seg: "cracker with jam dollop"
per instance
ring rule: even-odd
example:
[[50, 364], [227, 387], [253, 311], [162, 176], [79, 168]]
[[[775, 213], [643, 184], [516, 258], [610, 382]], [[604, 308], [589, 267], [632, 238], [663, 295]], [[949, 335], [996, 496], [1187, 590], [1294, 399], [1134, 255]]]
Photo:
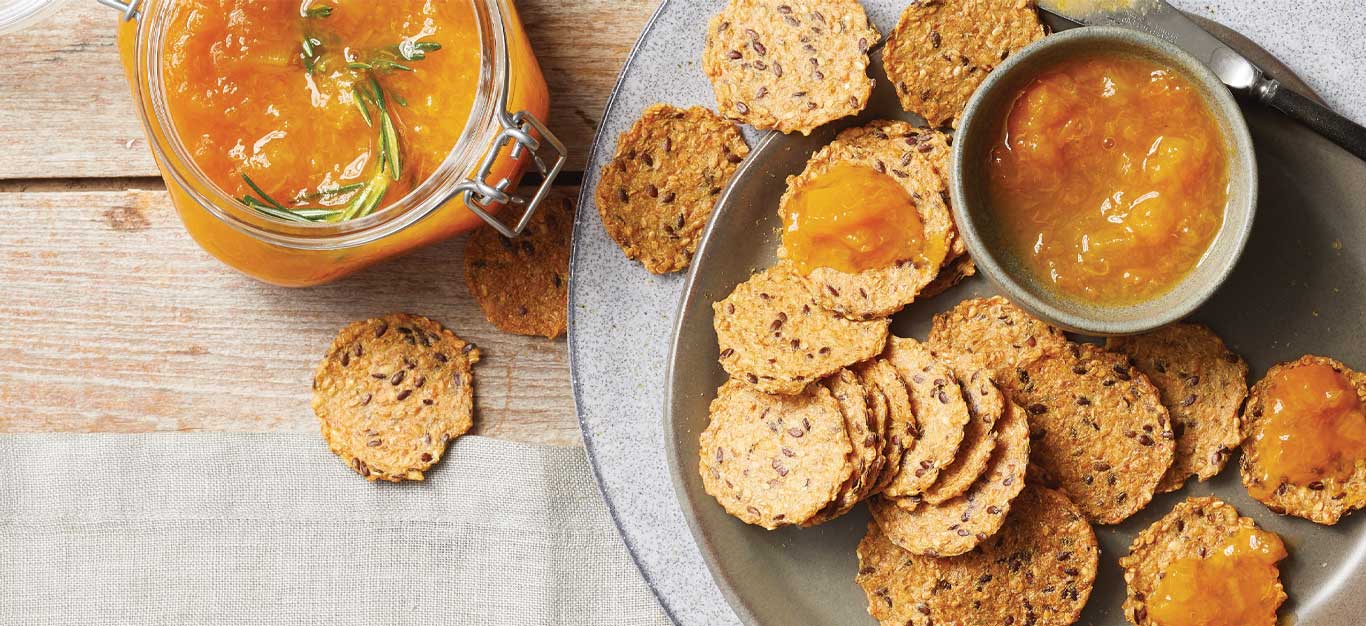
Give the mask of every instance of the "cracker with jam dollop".
[[1005, 298], [997, 296], [991, 298], [962, 300], [952, 309], [935, 316], [926, 342], [940, 358], [965, 361], [964, 367], [984, 366], [990, 369], [996, 382], [1002, 384], [1016, 377], [1016, 370], [1034, 361], [1047, 352], [1067, 346], [1067, 340], [1061, 331], [1032, 316]]
[[731, 377], [770, 393], [799, 394], [809, 385], [848, 366], [873, 357], [881, 352], [887, 341], [890, 320], [855, 321], [844, 318], [819, 306], [813, 284], [784, 263], [754, 275], [723, 300], [713, 304], [714, 326], [718, 340], [721, 364]]
[[807, 522], [833, 501], [856, 468], [851, 460], [852, 449], [839, 403], [825, 386], [815, 385], [801, 395], [769, 395], [731, 379], [720, 388], [710, 408], [710, 423], [700, 437], [700, 471], [705, 491], [717, 499], [727, 512], [744, 522], [770, 529]]
[[1032, 0], [925, 0], [910, 3], [902, 14], [898, 24], [888, 38], [883, 54], [885, 68], [904, 109], [925, 118], [931, 126], [953, 125], [971, 97], [986, 76], [1012, 54], [1044, 36], [1045, 32]]
[[424, 480], [424, 472], [438, 462], [450, 441], [469, 431], [473, 423], [473, 365], [480, 360], [480, 351], [432, 319], [400, 313], [353, 323], [341, 330], [315, 373], [312, 407], [320, 421], [322, 435], [333, 452], [367, 480]]
[[[1307, 355], [1293, 362], [1279, 364], [1270, 369], [1264, 378], [1253, 386], [1243, 413], [1246, 433], [1240, 465], [1241, 479], [1249, 494], [1275, 512], [1303, 518], [1323, 525], [1335, 525], [1345, 515], [1366, 505], [1366, 458], [1356, 458], [1354, 471], [1345, 476], [1328, 475], [1305, 484], [1297, 484], [1284, 480], [1274, 485], [1268, 484], [1265, 477], [1270, 473], [1263, 458], [1259, 445], [1273, 416], [1274, 399], [1271, 398], [1274, 382], [1289, 370], [1309, 366], [1325, 366], [1345, 378], [1356, 391], [1356, 401], [1366, 406], [1366, 374], [1352, 369], [1339, 361], [1327, 357]], [[1335, 435], [1339, 444], [1360, 446], [1362, 442]], [[1308, 450], [1301, 448], [1296, 454], [1311, 454]]]
[[915, 555], [900, 548], [873, 521], [857, 549], [859, 568], [856, 580], [867, 596], [871, 616], [885, 626], [927, 626], [964, 623], [965, 616], [970, 616], [973, 624], [1004, 624], [1044, 626], [1069, 626], [1078, 620], [1095, 584], [1099, 554], [1097, 539], [1086, 519], [1062, 492], [1029, 484], [1016, 499], [1003, 527], [969, 553], [949, 558]]
[[[1120, 559], [1127, 588], [1127, 597], [1123, 604], [1123, 615], [1135, 626], [1161, 626], [1150, 617], [1149, 605], [1156, 599], [1160, 581], [1171, 572], [1172, 565], [1182, 559], [1207, 559], [1243, 530], [1259, 530], [1252, 519], [1240, 516], [1234, 507], [1214, 497], [1193, 497], [1176, 505], [1171, 512], [1140, 533], [1131, 544], [1128, 554]], [[1279, 578], [1267, 589], [1243, 589], [1246, 598], [1266, 598], [1271, 604], [1271, 620], [1263, 624], [1245, 624], [1245, 626], [1275, 626], [1274, 612], [1287, 598]], [[1198, 602], [1218, 602], [1218, 597], [1200, 597], [1213, 590], [1191, 590]]]
[[573, 200], [558, 193], [547, 198], [519, 237], [510, 240], [488, 225], [477, 230], [471, 236], [464, 251], [465, 284], [478, 303], [486, 319], [502, 331], [514, 334], [557, 338], [567, 329], [567, 297], [569, 254], [575, 214]]
[[1007, 410], [1001, 425], [1001, 445], [996, 447], [986, 471], [963, 493], [956, 497], [934, 503], [922, 501], [912, 507], [900, 506], [898, 502], [882, 497], [870, 501], [870, 508], [874, 518], [888, 537], [901, 548], [914, 554], [949, 557], [966, 553], [997, 533], [1005, 522], [1013, 500], [1023, 491], [1029, 456], [1029, 432], [1027, 419], [1022, 409], [1016, 406]]
[[874, 83], [867, 73], [869, 48], [881, 38], [857, 0], [733, 0], [709, 22], [702, 67], [712, 84], [721, 114], [759, 129], [807, 134], [825, 123], [861, 112], [867, 103]]
[[1150, 503], [1159, 481], [1173, 463], [1174, 437], [1167, 412], [1161, 403], [1159, 393], [1141, 372], [1131, 366], [1126, 358], [1093, 345], [1071, 345], [1049, 353], [1020, 369], [1013, 380], [1006, 382], [1010, 397], [1029, 413], [1034, 461], [1060, 482], [1061, 487], [1090, 520], [1102, 524], [1118, 524]]
[[1191, 475], [1204, 481], [1218, 474], [1241, 442], [1240, 411], [1248, 392], [1246, 362], [1227, 348], [1221, 339], [1205, 326], [1180, 322], [1141, 335], [1109, 338], [1106, 349], [1128, 356], [1134, 366], [1145, 374], [1158, 390], [1170, 416], [1176, 440], [1175, 461], [1157, 487], [1163, 493], [1180, 489]]
[[[951, 257], [958, 237], [943, 190], [946, 186], [942, 155], [948, 152], [946, 139], [938, 131], [916, 128], [904, 122], [882, 120], [841, 132], [834, 141], [812, 156], [802, 173], [788, 179], [786, 192], [780, 202], [779, 212], [786, 220], [789, 204], [796, 193], [838, 164], [863, 165], [890, 177], [901, 185], [910, 196], [923, 226], [923, 249], [919, 259], [902, 259], [893, 266], [852, 273], [825, 267], [813, 268], [807, 276], [817, 285], [822, 305], [848, 317], [866, 319], [894, 314], [912, 302], [937, 278], [944, 263]], [[791, 256], [787, 249], [779, 248], [779, 259]]]
[[735, 125], [706, 109], [697, 106], [686, 109], [658, 103], [648, 108], [629, 130], [619, 138], [613, 159], [604, 167], [596, 189], [596, 203], [608, 233], [630, 259], [640, 261], [650, 272], [661, 274], [679, 271], [689, 266], [702, 232], [722, 191], [750, 150]]

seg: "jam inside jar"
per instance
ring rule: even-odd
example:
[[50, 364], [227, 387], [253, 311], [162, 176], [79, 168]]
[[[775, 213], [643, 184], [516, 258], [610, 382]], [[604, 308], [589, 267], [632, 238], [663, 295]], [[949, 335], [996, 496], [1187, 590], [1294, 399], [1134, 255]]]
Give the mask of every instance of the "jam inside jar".
[[[122, 57], [151, 146], [180, 219], [198, 244], [224, 263], [260, 280], [291, 287], [331, 282], [373, 264], [479, 226], [510, 203], [513, 222], [534, 208], [563, 162], [563, 146], [539, 123], [549, 112], [547, 87], [515, 9], [505, 0], [363, 2], [359, 0], [311, 0], [300, 3], [251, 2], [247, 0], [146, 0], [122, 23], [119, 39]], [[512, 193], [525, 169], [533, 164], [548, 176], [533, 199], [517, 198]]]

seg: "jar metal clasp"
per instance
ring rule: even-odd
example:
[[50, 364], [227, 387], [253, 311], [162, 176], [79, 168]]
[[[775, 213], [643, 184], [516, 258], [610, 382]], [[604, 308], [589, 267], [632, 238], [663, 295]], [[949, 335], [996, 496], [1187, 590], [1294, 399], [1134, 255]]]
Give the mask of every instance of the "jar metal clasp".
[[[549, 194], [567, 159], [567, 148], [542, 122], [525, 110], [509, 115], [506, 104], [508, 90], [505, 84], [503, 91], [504, 106], [500, 107], [497, 115], [501, 130], [492, 143], [479, 167], [472, 176], [458, 184], [452, 197], [463, 193], [466, 207], [505, 237], [514, 238], [523, 232], [541, 203]], [[511, 143], [510, 158], [517, 160], [528, 154], [543, 179], [530, 197], [510, 192], [512, 181], [506, 178], [490, 183], [489, 178], [502, 150]], [[509, 226], [488, 211], [497, 203], [522, 208], [517, 220]]]
[[135, 19], [139, 16], [138, 8], [142, 0], [129, 0], [125, 2], [118, 0], [96, 0], [102, 5], [116, 9], [123, 13], [123, 18], [125, 21]]

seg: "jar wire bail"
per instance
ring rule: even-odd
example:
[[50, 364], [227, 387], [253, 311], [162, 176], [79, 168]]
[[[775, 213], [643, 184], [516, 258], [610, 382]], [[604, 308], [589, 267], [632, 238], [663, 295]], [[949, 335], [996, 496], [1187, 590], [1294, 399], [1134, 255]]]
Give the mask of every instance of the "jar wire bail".
[[99, 4], [116, 9], [123, 13], [122, 19], [125, 21], [136, 19], [139, 14], [138, 8], [142, 0], [130, 0], [126, 2], [115, 0], [96, 0]]

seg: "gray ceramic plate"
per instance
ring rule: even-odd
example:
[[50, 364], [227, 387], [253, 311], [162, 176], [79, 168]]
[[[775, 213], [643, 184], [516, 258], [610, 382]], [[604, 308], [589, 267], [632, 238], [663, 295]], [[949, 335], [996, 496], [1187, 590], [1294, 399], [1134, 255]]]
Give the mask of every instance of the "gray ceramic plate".
[[[625, 259], [604, 234], [590, 195], [600, 166], [609, 158], [617, 137], [651, 101], [711, 105], [709, 88], [699, 69], [702, 24], [723, 2], [665, 2], [641, 38], [605, 117], [584, 187], [573, 261], [570, 344], [576, 398], [585, 441], [606, 498], [630, 550], [671, 616], [683, 626], [744, 623], [769, 625], [870, 623], [862, 594], [853, 583], [855, 546], [868, 519], [862, 510], [824, 528], [768, 533], [730, 519], [701, 489], [695, 470], [697, 437], [706, 421], [706, 405], [722, 379], [708, 305], [772, 259], [777, 223], [774, 210], [784, 176], [799, 171], [808, 154], [833, 136], [833, 128], [809, 137], [750, 138], [759, 149], [724, 198], [687, 286], [679, 277], [653, 277]], [[1247, 358], [1258, 376], [1274, 363], [1311, 351], [1332, 355], [1359, 367], [1366, 364], [1362, 343], [1366, 230], [1366, 167], [1324, 141], [1270, 115], [1249, 110], [1261, 168], [1263, 204], [1249, 250], [1232, 280], [1196, 318], [1211, 325]], [[1100, 583], [1083, 624], [1124, 624], [1117, 609], [1123, 586], [1115, 562], [1134, 532], [1166, 512], [1175, 501], [1191, 493], [1217, 493], [1289, 540], [1293, 556], [1285, 571], [1298, 624], [1357, 626], [1365, 604], [1366, 579], [1357, 576], [1366, 547], [1359, 515], [1330, 530], [1272, 515], [1245, 495], [1231, 470], [1217, 480], [1161, 498], [1125, 526], [1100, 531], [1104, 551]], [[922, 337], [931, 315], [963, 298], [989, 292], [983, 281], [973, 281], [932, 301], [919, 304], [897, 319], [897, 333]], [[875, 23], [886, 33], [903, 2], [864, 1]], [[1295, 83], [1287, 69], [1242, 41], [1243, 48], [1284, 81]], [[898, 111], [885, 96], [880, 111], [889, 116]], [[672, 304], [687, 294], [678, 317]], [[668, 345], [676, 321], [677, 346]]]

